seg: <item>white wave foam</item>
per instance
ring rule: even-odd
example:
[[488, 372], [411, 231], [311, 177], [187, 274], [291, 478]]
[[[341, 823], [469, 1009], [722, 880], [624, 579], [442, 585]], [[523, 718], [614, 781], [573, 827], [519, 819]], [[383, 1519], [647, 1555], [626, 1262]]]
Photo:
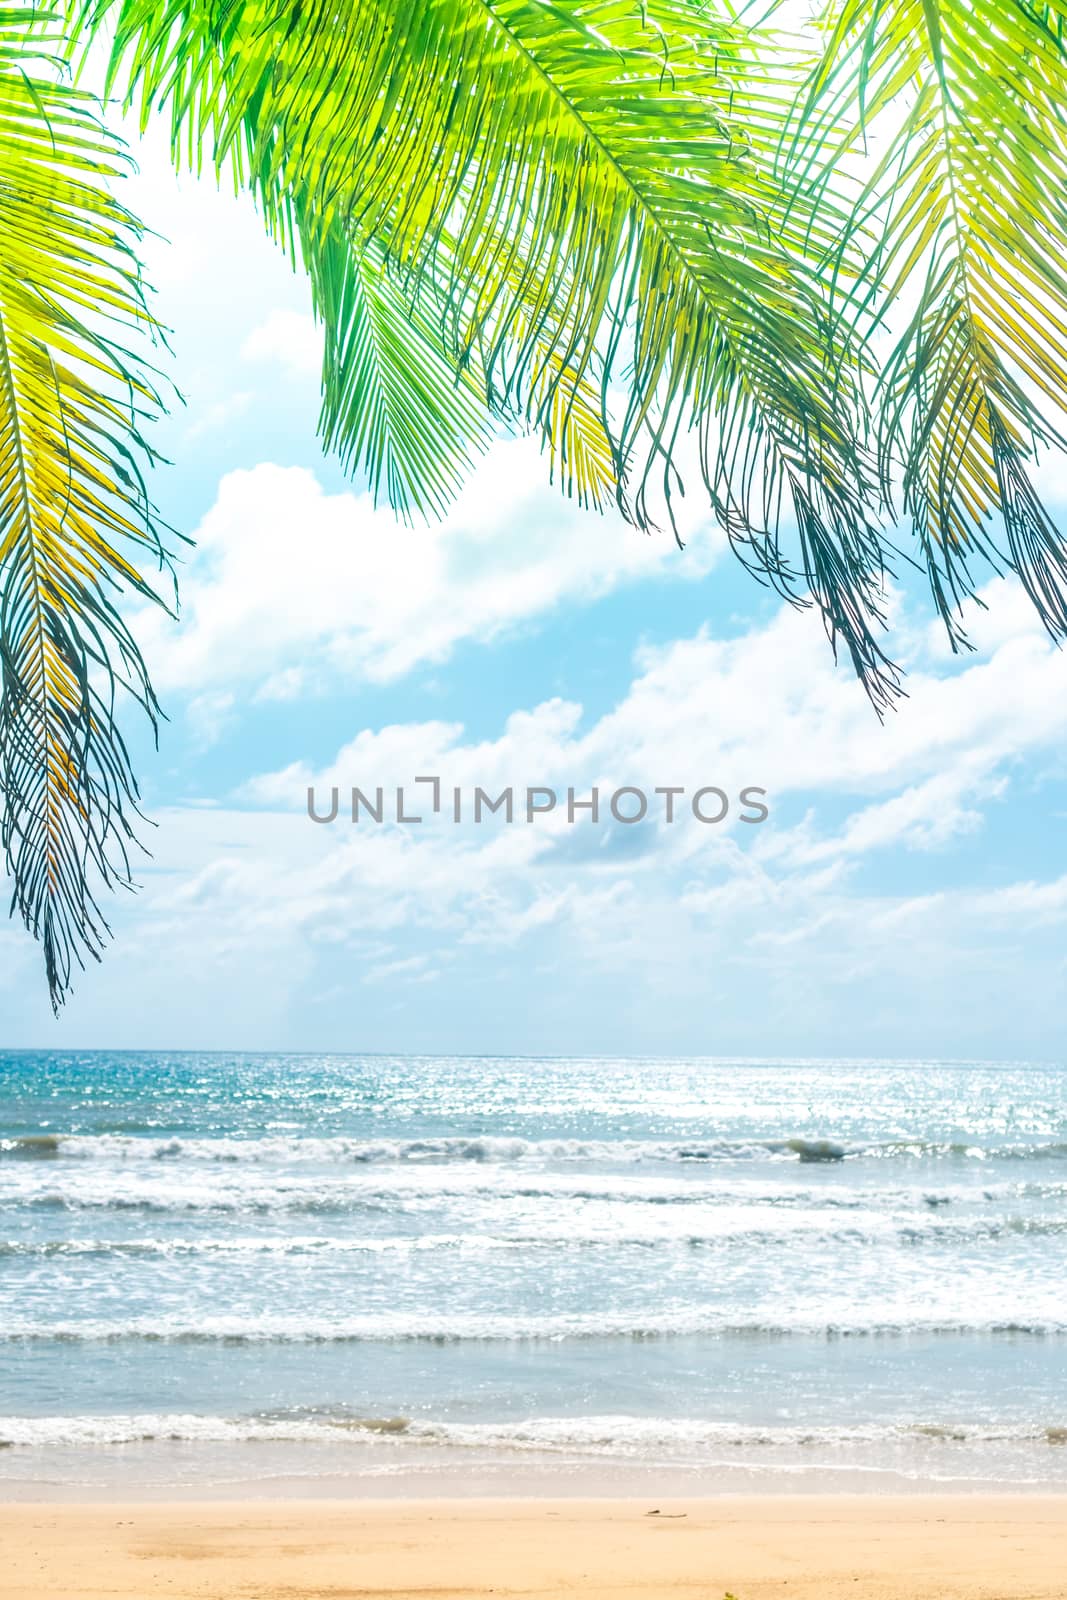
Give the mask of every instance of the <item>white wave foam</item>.
[[697, 1212], [654, 1207], [643, 1215], [630, 1208], [589, 1208], [568, 1220], [538, 1219], [493, 1231], [444, 1231], [356, 1236], [313, 1234], [119, 1238], [93, 1238], [0, 1241], [0, 1259], [67, 1259], [166, 1260], [362, 1256], [426, 1256], [441, 1252], [477, 1256], [535, 1249], [661, 1250], [667, 1248], [690, 1250], [727, 1246], [756, 1248], [776, 1242], [797, 1241], [811, 1248], [870, 1243], [962, 1246], [1000, 1239], [1056, 1237], [1067, 1233], [1067, 1216], [945, 1217], [917, 1209], [884, 1215], [874, 1211], [855, 1212], [845, 1223], [817, 1209], [756, 1204], [741, 1206], [722, 1205]]
[[913, 1139], [876, 1140], [859, 1138], [847, 1143], [823, 1134], [689, 1140], [621, 1140], [460, 1135], [369, 1140], [343, 1136], [214, 1138], [54, 1133], [0, 1138], [0, 1158], [31, 1160], [100, 1160], [112, 1163], [159, 1162], [361, 1165], [500, 1164], [577, 1162], [613, 1165], [677, 1163], [688, 1165], [751, 1160], [830, 1164], [862, 1157], [882, 1159], [1067, 1159], [1067, 1142], [1048, 1141], [994, 1145], [973, 1141]]
[[544, 1417], [477, 1423], [432, 1422], [392, 1416], [364, 1417], [330, 1413], [240, 1417], [186, 1413], [147, 1413], [128, 1415], [17, 1416], [0, 1419], [0, 1446], [30, 1448], [115, 1446], [149, 1442], [358, 1444], [388, 1448], [401, 1444], [548, 1453], [656, 1456], [681, 1451], [798, 1449], [892, 1444], [932, 1449], [971, 1444], [1018, 1443], [1058, 1446], [1067, 1445], [1067, 1427], [1033, 1422], [960, 1424], [952, 1421], [871, 1423], [858, 1425], [750, 1425], [732, 1422], [619, 1415]]
[[502, 1201], [559, 1203], [592, 1202], [677, 1208], [719, 1205], [807, 1208], [824, 1212], [892, 1212], [903, 1207], [936, 1210], [952, 1205], [994, 1202], [1064, 1201], [1067, 1181], [994, 1181], [977, 1190], [973, 1182], [940, 1183], [935, 1193], [927, 1185], [875, 1180], [813, 1183], [809, 1167], [780, 1168], [767, 1174], [717, 1173], [705, 1167], [685, 1172], [620, 1167], [598, 1171], [481, 1163], [364, 1165], [322, 1172], [308, 1165], [267, 1172], [253, 1164], [205, 1164], [198, 1167], [157, 1163], [72, 1162], [66, 1166], [37, 1162], [0, 1167], [0, 1208], [161, 1212], [292, 1213], [335, 1215], [347, 1212], [421, 1212], [453, 1201], [497, 1207]]
[[328, 1137], [203, 1138], [181, 1137], [155, 1138], [108, 1134], [104, 1135], [44, 1135], [0, 1140], [0, 1156], [29, 1159], [102, 1160], [111, 1162], [182, 1161], [210, 1163], [383, 1165], [387, 1164], [424, 1165], [448, 1163], [495, 1164], [574, 1162], [621, 1164], [783, 1158], [801, 1158], [805, 1152], [831, 1146], [829, 1141], [773, 1140], [685, 1142], [584, 1140], [569, 1138], [531, 1140], [518, 1137], [479, 1135], [367, 1140], [342, 1136]]
[[961, 1316], [948, 1297], [940, 1307], [918, 1294], [907, 1304], [878, 1303], [852, 1305], [842, 1317], [839, 1298], [827, 1297], [790, 1313], [771, 1312], [740, 1321], [735, 1307], [711, 1308], [689, 1305], [661, 1308], [654, 1316], [580, 1311], [536, 1315], [486, 1312], [372, 1312], [354, 1316], [269, 1315], [260, 1311], [206, 1314], [193, 1321], [183, 1317], [154, 1315], [125, 1319], [41, 1320], [11, 1316], [0, 1332], [0, 1344], [31, 1340], [59, 1343], [124, 1342], [206, 1344], [218, 1343], [253, 1344], [558, 1342], [568, 1340], [611, 1339], [645, 1340], [703, 1336], [722, 1338], [785, 1337], [899, 1337], [911, 1335], [1006, 1335], [1060, 1336], [1067, 1333], [1067, 1319], [1057, 1287], [1012, 1308], [1001, 1295]]

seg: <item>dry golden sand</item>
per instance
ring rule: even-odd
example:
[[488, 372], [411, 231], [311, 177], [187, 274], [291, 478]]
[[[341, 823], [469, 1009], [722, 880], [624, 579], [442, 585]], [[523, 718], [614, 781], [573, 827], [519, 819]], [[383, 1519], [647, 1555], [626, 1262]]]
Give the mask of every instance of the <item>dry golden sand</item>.
[[380, 1597], [520, 1596], [535, 1600], [579, 1594], [597, 1600], [650, 1600], [655, 1597], [720, 1600], [728, 1590], [740, 1600], [1063, 1600], [1067, 1593], [1067, 1497], [846, 1497], [735, 1498], [697, 1501], [521, 1500], [469, 1501], [259, 1501], [170, 1504], [0, 1506], [0, 1592], [5, 1600], [248, 1600], [376, 1600]]

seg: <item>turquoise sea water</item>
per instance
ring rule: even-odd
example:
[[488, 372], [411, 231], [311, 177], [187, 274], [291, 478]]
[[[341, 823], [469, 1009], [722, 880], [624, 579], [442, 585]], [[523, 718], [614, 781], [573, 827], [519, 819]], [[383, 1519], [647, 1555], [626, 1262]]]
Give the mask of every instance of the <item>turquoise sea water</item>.
[[106, 1484], [126, 1474], [147, 1485], [293, 1481], [492, 1488], [675, 1481], [687, 1487], [1067, 1486], [1067, 1069], [1025, 1064], [0, 1053], [0, 1447], [0, 1490]]

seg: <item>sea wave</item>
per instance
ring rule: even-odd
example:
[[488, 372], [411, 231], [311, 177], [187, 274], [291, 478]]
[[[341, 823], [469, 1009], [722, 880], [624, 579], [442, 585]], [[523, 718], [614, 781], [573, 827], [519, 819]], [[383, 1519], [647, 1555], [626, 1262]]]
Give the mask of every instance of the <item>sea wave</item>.
[[[535, 1172], [521, 1168], [452, 1167], [375, 1169], [330, 1175], [298, 1170], [268, 1175], [256, 1168], [164, 1169], [124, 1168], [121, 1172], [87, 1164], [58, 1176], [53, 1168], [34, 1167], [0, 1177], [0, 1215], [71, 1212], [137, 1216], [245, 1216], [253, 1221], [277, 1216], [331, 1219], [365, 1217], [370, 1224], [401, 1216], [418, 1221], [461, 1208], [464, 1229], [496, 1232], [508, 1219], [505, 1207], [538, 1211], [537, 1232], [542, 1236], [572, 1208], [617, 1207], [614, 1226], [627, 1233], [623, 1215], [660, 1211], [691, 1216], [691, 1232], [718, 1231], [721, 1223], [704, 1223], [710, 1213], [746, 1207], [760, 1230], [770, 1212], [820, 1213], [827, 1232], [875, 1226], [870, 1219], [877, 1212], [887, 1221], [904, 1215], [922, 1229], [928, 1216], [949, 1223], [964, 1208], [995, 1206], [1014, 1216], [1044, 1205], [1062, 1207], [1067, 1199], [1067, 1179], [971, 1181], [927, 1183], [865, 1181], [819, 1186], [794, 1178], [694, 1175], [686, 1177], [636, 1172]], [[566, 1236], [579, 1217], [566, 1217]], [[671, 1225], [680, 1233], [688, 1226], [682, 1219]]]
[[150, 1138], [112, 1135], [52, 1134], [0, 1138], [0, 1158], [15, 1160], [101, 1160], [120, 1163], [149, 1161], [273, 1165], [388, 1165], [560, 1163], [620, 1164], [762, 1159], [772, 1156], [817, 1159], [843, 1159], [844, 1147], [832, 1146], [836, 1154], [829, 1156], [829, 1140], [712, 1141], [698, 1145], [648, 1140], [525, 1139], [517, 1137], [478, 1135], [366, 1140], [342, 1136], [328, 1137], [203, 1138], [189, 1137]]
[[1067, 1334], [1067, 1316], [1051, 1309], [977, 1310], [971, 1315], [954, 1316], [935, 1310], [851, 1307], [846, 1317], [836, 1318], [828, 1308], [810, 1307], [792, 1314], [738, 1319], [735, 1310], [682, 1306], [662, 1311], [653, 1319], [639, 1315], [569, 1312], [535, 1315], [483, 1312], [455, 1313], [379, 1312], [333, 1318], [239, 1312], [223, 1315], [205, 1315], [196, 1321], [156, 1315], [119, 1320], [94, 1319], [41, 1321], [31, 1318], [9, 1317], [0, 1333], [0, 1346], [34, 1342], [73, 1345], [135, 1343], [150, 1345], [264, 1345], [556, 1343], [573, 1340], [614, 1340], [645, 1341], [704, 1336], [737, 1339], [770, 1338], [895, 1338], [911, 1336], [993, 1336], [1060, 1337]]
[[1061, 1421], [959, 1424], [953, 1421], [871, 1423], [856, 1425], [747, 1425], [735, 1422], [619, 1415], [524, 1418], [520, 1420], [468, 1423], [415, 1419], [403, 1416], [358, 1416], [342, 1411], [223, 1416], [192, 1413], [155, 1413], [104, 1415], [17, 1416], [0, 1419], [0, 1446], [11, 1448], [97, 1447], [153, 1443], [294, 1443], [377, 1446], [420, 1445], [558, 1454], [656, 1455], [712, 1449], [769, 1450], [892, 1445], [932, 1449], [962, 1445], [1015, 1443], [1067, 1447], [1067, 1427]]
[[1052, 1140], [1002, 1142], [908, 1138], [845, 1141], [826, 1135], [734, 1139], [680, 1140], [527, 1139], [519, 1137], [472, 1135], [367, 1140], [343, 1136], [317, 1137], [204, 1138], [187, 1136], [156, 1137], [115, 1134], [41, 1133], [0, 1138], [0, 1161], [100, 1160], [113, 1163], [144, 1162], [364, 1165], [571, 1163], [618, 1165], [675, 1163], [687, 1165], [775, 1159], [810, 1164], [832, 1164], [860, 1159], [1037, 1160], [1067, 1160], [1067, 1142]]
[[0, 1240], [0, 1260], [168, 1260], [254, 1258], [459, 1254], [475, 1255], [546, 1249], [634, 1251], [673, 1248], [697, 1251], [727, 1246], [756, 1248], [778, 1241], [801, 1241], [810, 1248], [889, 1242], [919, 1248], [925, 1245], [965, 1246], [1003, 1239], [1052, 1238], [1067, 1235], [1067, 1217], [970, 1217], [948, 1220], [936, 1213], [891, 1217], [867, 1212], [838, 1227], [820, 1211], [793, 1211], [771, 1206], [762, 1217], [757, 1206], [727, 1208], [694, 1227], [689, 1215], [669, 1212], [649, 1219], [643, 1228], [633, 1215], [606, 1215], [597, 1225], [581, 1219], [492, 1231], [446, 1231], [355, 1236], [315, 1234], [169, 1237]]

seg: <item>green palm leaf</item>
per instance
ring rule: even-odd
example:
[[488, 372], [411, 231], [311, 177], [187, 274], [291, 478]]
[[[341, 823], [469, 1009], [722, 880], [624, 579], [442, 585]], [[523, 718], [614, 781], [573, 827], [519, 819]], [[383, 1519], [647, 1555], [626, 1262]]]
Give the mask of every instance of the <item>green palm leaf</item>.
[[492, 425], [483, 390], [466, 373], [458, 374], [442, 348], [439, 328], [405, 293], [373, 243], [357, 250], [335, 232], [310, 256], [309, 267], [316, 309], [325, 327], [321, 432], [326, 448], [335, 449], [346, 468], [356, 462], [364, 469], [376, 498], [382, 494], [400, 514], [442, 515], [491, 435]]
[[121, 588], [152, 593], [134, 564], [140, 553], [164, 559], [139, 466], [150, 456], [139, 434], [141, 413], [158, 405], [148, 373], [126, 348], [152, 329], [134, 256], [138, 226], [111, 196], [110, 183], [121, 169], [121, 153], [96, 120], [90, 100], [63, 83], [42, 56], [45, 19], [29, 5], [0, 8], [0, 678], [0, 782], [3, 792], [3, 845], [19, 912], [43, 945], [53, 1005], [58, 1005], [85, 953], [97, 956], [108, 929], [94, 897], [93, 877], [109, 885], [129, 883], [129, 850], [137, 791], [114, 715], [116, 690], [125, 686], [155, 720], [156, 704], [135, 644], [113, 605]]
[[[426, 285], [405, 287], [379, 244], [351, 245], [336, 231], [320, 246], [310, 239], [306, 251], [315, 307], [325, 329], [321, 434], [326, 449], [335, 450], [346, 469], [356, 462], [367, 475], [376, 497], [381, 493], [400, 514], [443, 515], [493, 431], [494, 415], [523, 429], [539, 431], [550, 459], [550, 476], [583, 505], [601, 509], [615, 494], [611, 445], [602, 422], [599, 394], [588, 381], [548, 384], [528, 396], [524, 406], [510, 406], [491, 392], [480, 360], [472, 357], [458, 367], [443, 344], [436, 296], [428, 295]], [[555, 372], [556, 351], [546, 347], [545, 374]]]
[[[1017, 572], [1052, 635], [1067, 635], [1067, 560], [1062, 539], [1035, 492], [1031, 469], [1039, 448], [1061, 444], [1067, 396], [1067, 65], [1057, 9], [1018, 0], [836, 0], [825, 17], [826, 48], [800, 104], [791, 160], [806, 182], [818, 166], [831, 187], [861, 139], [874, 154], [843, 238], [852, 249], [860, 231], [870, 240], [865, 266], [851, 283], [848, 314], [861, 321], [872, 314], [896, 330], [881, 374], [879, 451], [884, 482], [901, 484], [936, 599], [955, 646], [965, 642], [959, 623], [959, 603], [974, 590], [969, 562], [977, 554]], [[999, 513], [1006, 549], [995, 539], [994, 513]]]
[[[309, 256], [338, 228], [359, 253], [372, 241], [406, 281], [441, 289], [437, 315], [455, 366], [481, 363], [493, 403], [531, 415], [548, 434], [573, 413], [581, 389], [597, 391], [622, 505], [644, 526], [681, 490], [678, 441], [691, 434], [711, 503], [746, 557], [795, 601], [813, 595], [875, 695], [888, 691], [877, 637], [884, 572], [880, 538], [868, 508], [872, 482], [857, 436], [864, 401], [856, 370], [824, 312], [822, 292], [798, 239], [818, 240], [822, 226], [795, 195], [786, 236], [782, 200], [764, 157], [777, 116], [773, 93], [747, 85], [746, 73], [767, 84], [745, 32], [732, 21], [677, 0], [657, 0], [639, 9], [628, 0], [400, 0], [352, 0], [334, 9], [283, 0], [104, 0], [118, 20], [112, 79], [140, 98], [143, 119], [169, 101], [176, 144], [230, 165], [266, 199], [300, 196], [310, 225]], [[790, 525], [800, 531], [790, 553], [779, 542]]]

